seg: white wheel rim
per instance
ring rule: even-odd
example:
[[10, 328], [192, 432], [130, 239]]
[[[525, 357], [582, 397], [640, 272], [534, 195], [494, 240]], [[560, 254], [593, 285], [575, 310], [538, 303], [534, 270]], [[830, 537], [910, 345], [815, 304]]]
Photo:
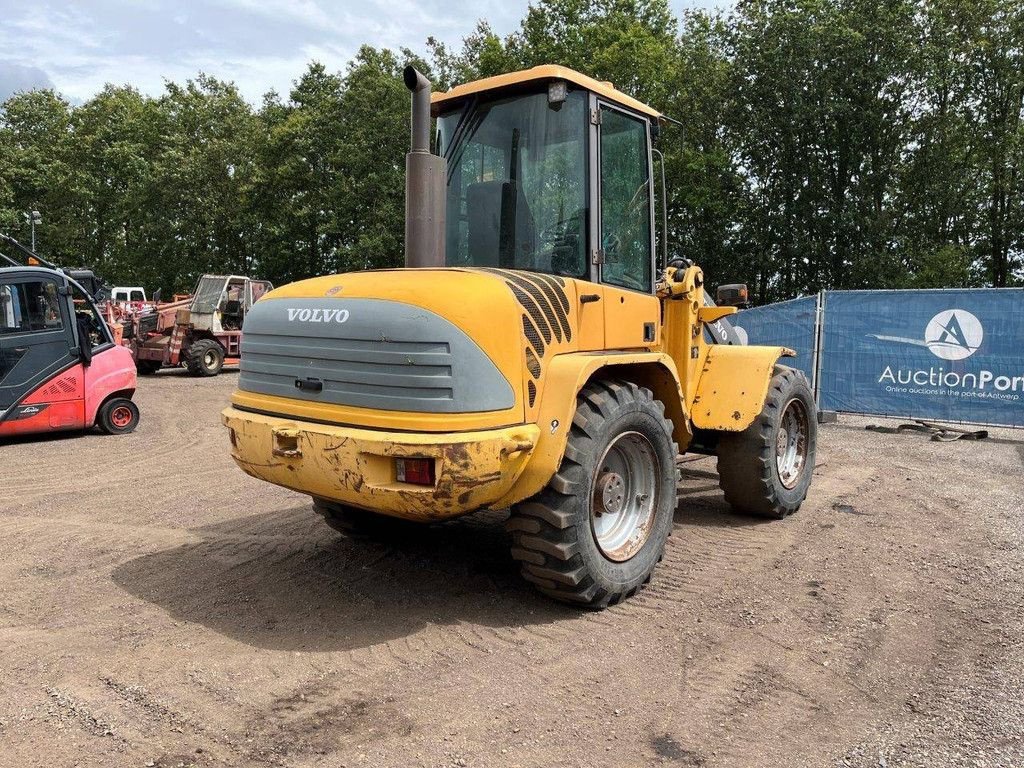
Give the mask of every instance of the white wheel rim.
[[646, 437], [638, 432], [626, 432], [619, 435], [611, 442], [601, 458], [591, 484], [591, 526], [595, 541], [602, 554], [611, 561], [626, 562], [640, 550], [649, 537], [654, 519], [658, 496], [658, 459], [652, 444]]
[[781, 483], [786, 489], [792, 489], [797, 485], [806, 464], [809, 440], [809, 425], [807, 411], [802, 401], [795, 398], [786, 403], [776, 437], [776, 464]]

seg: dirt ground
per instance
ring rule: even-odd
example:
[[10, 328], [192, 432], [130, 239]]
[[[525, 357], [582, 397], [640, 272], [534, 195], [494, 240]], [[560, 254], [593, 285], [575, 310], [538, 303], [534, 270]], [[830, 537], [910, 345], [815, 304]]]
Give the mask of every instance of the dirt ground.
[[635, 599], [603, 612], [583, 612], [551, 603], [518, 579], [498, 513], [487, 513], [389, 542], [347, 540], [323, 525], [302, 496], [255, 481], [232, 465], [218, 417], [237, 375], [199, 381], [170, 370], [140, 382], [141, 427], [125, 438], [91, 434], [19, 441], [0, 448], [0, 766], [752, 766], [1024, 766], [1024, 549], [1024, 433], [998, 430], [988, 442], [935, 443], [925, 436], [866, 433], [863, 418], [823, 427], [815, 482], [803, 510], [784, 522], [765, 522], [731, 514], [721, 498], [713, 459], [687, 462], [672, 539], [651, 585]]

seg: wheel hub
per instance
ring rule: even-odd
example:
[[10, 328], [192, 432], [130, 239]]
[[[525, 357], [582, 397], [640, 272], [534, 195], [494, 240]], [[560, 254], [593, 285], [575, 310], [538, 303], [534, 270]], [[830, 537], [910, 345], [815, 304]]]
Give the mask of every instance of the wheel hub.
[[623, 478], [618, 473], [609, 471], [601, 474], [597, 482], [597, 492], [595, 496], [595, 514], [599, 515], [605, 513], [616, 514], [622, 511], [625, 488]]
[[788, 445], [788, 440], [789, 438], [787, 429], [784, 426], [779, 429], [777, 437], [776, 446], [777, 455], [783, 455]]
[[132, 417], [132, 413], [127, 407], [119, 406], [112, 411], [111, 418], [112, 423], [119, 428], [123, 428], [130, 424]]

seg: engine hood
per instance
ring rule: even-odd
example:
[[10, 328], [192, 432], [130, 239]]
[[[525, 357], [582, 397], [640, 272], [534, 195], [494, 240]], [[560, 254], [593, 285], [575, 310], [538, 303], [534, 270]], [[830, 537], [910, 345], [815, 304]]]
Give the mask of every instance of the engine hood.
[[[559, 278], [505, 271], [448, 268], [362, 272], [314, 278], [278, 288], [257, 301], [246, 318], [236, 405], [317, 420], [392, 427], [401, 422], [403, 414], [436, 415], [449, 430], [463, 422], [467, 428], [522, 423], [537, 393], [528, 372], [537, 370], [546, 347], [571, 345], [571, 328], [567, 315], [573, 286]], [[428, 429], [420, 420], [405, 428]], [[534, 318], [523, 312], [528, 303]]]

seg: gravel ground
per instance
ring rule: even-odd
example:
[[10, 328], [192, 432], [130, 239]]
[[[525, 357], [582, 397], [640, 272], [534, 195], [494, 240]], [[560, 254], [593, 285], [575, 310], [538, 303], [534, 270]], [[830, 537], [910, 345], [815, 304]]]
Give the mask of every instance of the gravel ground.
[[869, 420], [849, 418], [821, 429], [819, 463], [808, 503], [786, 522], [765, 522], [731, 514], [721, 498], [713, 459], [686, 462], [673, 536], [652, 584], [636, 598], [603, 612], [582, 612], [549, 602], [519, 580], [498, 513], [487, 513], [386, 541], [347, 539], [323, 525], [303, 497], [245, 477], [230, 461], [218, 415], [235, 383], [235, 373], [200, 381], [169, 370], [140, 382], [141, 428], [131, 436], [89, 434], [24, 440], [0, 446], [0, 732], [1, 766], [751, 766], [1024, 766], [1024, 650], [1022, 646], [1024, 443], [1020, 432], [994, 430], [989, 441], [936, 443], [919, 434], [878, 434], [862, 429]]

